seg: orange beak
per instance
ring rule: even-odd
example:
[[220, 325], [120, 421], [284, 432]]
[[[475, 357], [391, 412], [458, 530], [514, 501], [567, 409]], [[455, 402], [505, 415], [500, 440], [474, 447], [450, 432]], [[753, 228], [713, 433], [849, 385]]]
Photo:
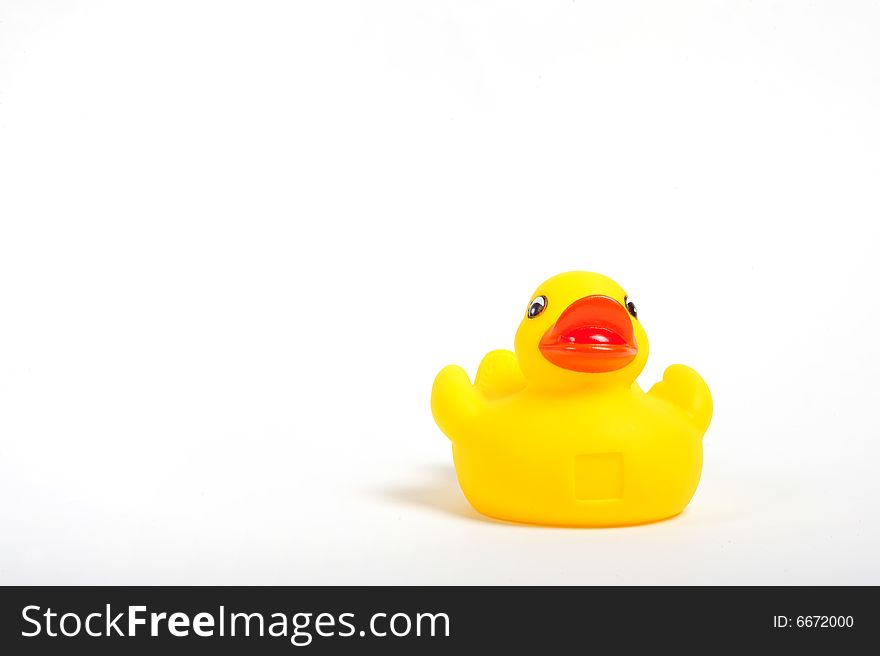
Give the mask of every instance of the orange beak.
[[619, 302], [607, 296], [592, 295], [577, 300], [564, 310], [557, 321], [540, 340], [539, 348], [543, 356], [553, 364], [562, 368], [579, 372], [600, 373], [617, 370], [629, 364], [638, 352], [632, 323], [628, 312]]

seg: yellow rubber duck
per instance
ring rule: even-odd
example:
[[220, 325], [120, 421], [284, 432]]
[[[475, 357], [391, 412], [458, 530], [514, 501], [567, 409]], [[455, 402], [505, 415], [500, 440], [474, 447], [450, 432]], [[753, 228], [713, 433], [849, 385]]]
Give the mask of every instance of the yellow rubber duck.
[[712, 399], [707, 385], [695, 371], [681, 364], [667, 367], [662, 380], [645, 393], [635, 381], [648, 359], [648, 340], [632, 301], [618, 284], [606, 276], [588, 272], [565, 272], [546, 281], [534, 293], [515, 337], [515, 351], [493, 350], [481, 362], [473, 385], [461, 366], [446, 366], [435, 378], [430, 406], [436, 423], [452, 442], [454, 463], [461, 488], [474, 508], [485, 515], [509, 521], [562, 526], [622, 526], [656, 521], [676, 515], [686, 507], [698, 486], [702, 464], [702, 439], [712, 417]]

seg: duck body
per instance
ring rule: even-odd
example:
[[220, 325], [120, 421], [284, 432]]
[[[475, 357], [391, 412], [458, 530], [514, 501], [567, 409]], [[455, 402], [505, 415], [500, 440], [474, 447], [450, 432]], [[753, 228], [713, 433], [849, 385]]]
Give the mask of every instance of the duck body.
[[668, 403], [652, 397], [636, 387], [567, 396], [551, 395], [528, 389], [506, 398], [483, 401], [475, 421], [453, 440], [453, 457], [460, 486], [472, 506], [483, 514], [500, 519], [530, 523], [569, 526], [609, 526], [644, 523], [676, 515], [686, 507], [698, 485], [702, 464], [701, 430]]
[[[702, 465], [702, 438], [712, 416], [711, 396], [701, 377], [688, 367], [674, 364], [647, 394], [634, 381], [647, 356], [647, 339], [640, 325], [630, 332], [610, 300], [625, 308], [627, 298], [611, 279], [577, 271], [550, 280], [540, 288], [549, 312], [542, 322], [533, 321], [539, 316], [526, 316], [517, 335], [517, 352], [493, 351], [483, 361], [472, 384], [463, 369], [454, 365], [444, 368], [436, 378], [432, 395], [432, 409], [436, 422], [452, 442], [453, 457], [460, 486], [471, 505], [485, 515], [504, 520], [559, 526], [620, 526], [656, 521], [676, 515], [688, 505], [699, 483]], [[622, 341], [621, 352], [627, 344], [638, 345], [638, 354], [631, 349], [611, 363], [591, 363], [589, 349], [567, 356], [554, 353], [556, 341], [544, 346], [561, 324], [576, 336], [588, 333], [602, 345]], [[571, 329], [573, 314], [577, 325], [589, 323], [597, 330]], [[623, 335], [619, 341], [599, 327]]]

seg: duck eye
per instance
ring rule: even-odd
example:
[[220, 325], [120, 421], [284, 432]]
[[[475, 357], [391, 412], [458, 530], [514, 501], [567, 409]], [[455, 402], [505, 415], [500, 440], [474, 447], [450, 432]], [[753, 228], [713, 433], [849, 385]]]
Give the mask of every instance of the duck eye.
[[547, 300], [546, 296], [541, 295], [532, 300], [529, 306], [527, 313], [528, 318], [534, 318], [543, 312], [547, 304]]
[[636, 306], [632, 300], [628, 296], [624, 296], [624, 303], [628, 311], [633, 318], [638, 318], [637, 310]]

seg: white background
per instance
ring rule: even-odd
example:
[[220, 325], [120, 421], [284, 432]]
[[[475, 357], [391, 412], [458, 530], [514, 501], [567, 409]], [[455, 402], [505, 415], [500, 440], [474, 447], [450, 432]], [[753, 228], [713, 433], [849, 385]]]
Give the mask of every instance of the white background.
[[[880, 9], [875, 2], [137, 2], [5, 2], [0, 3], [0, 578], [3, 584], [597, 583], [880, 584], [880, 388], [877, 381], [880, 186]], [[470, 510], [455, 481], [449, 444], [432, 422], [428, 401], [433, 375], [447, 362], [473, 371], [483, 353], [508, 346], [531, 292], [545, 277], [570, 269], [600, 270], [621, 282], [637, 303], [653, 349], [642, 383], [649, 386], [674, 361], [695, 367], [712, 387], [717, 412], [705, 440], [705, 471], [697, 495], [682, 517], [638, 528], [595, 530], [537, 528], [490, 521]]]

